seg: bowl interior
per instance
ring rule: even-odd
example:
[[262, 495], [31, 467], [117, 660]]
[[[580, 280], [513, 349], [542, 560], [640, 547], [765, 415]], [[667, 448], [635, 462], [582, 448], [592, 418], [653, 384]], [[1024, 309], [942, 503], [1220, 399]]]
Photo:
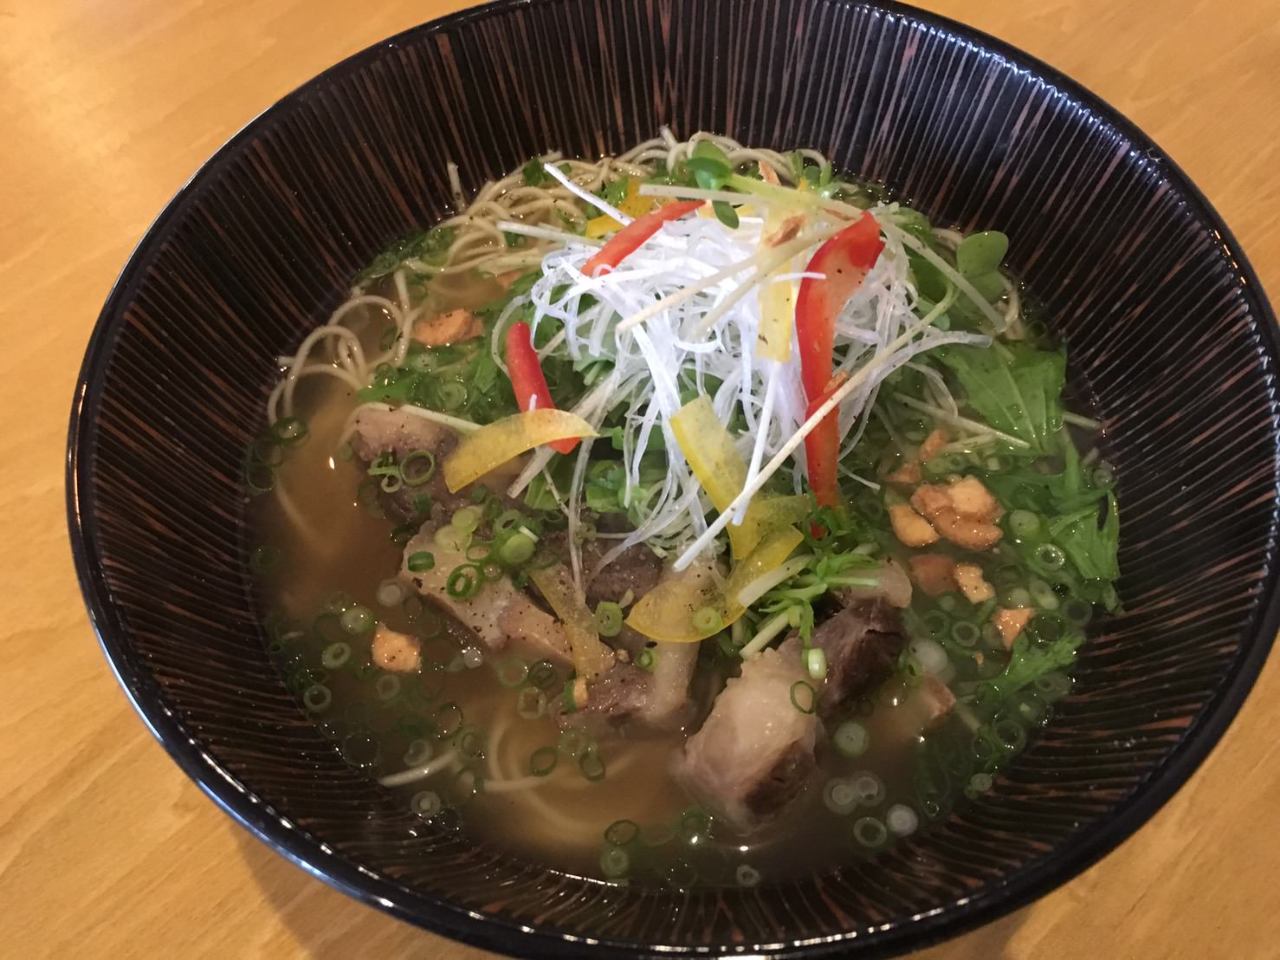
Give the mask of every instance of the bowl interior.
[[[105, 648], [127, 691], [175, 758], [219, 802], [284, 853], [369, 902], [449, 934], [525, 955], [598, 954], [597, 940], [633, 955], [656, 943], [681, 951], [889, 950], [922, 943], [1030, 899], [1102, 854], [1147, 817], [1185, 778], [1231, 719], [1272, 638], [1277, 471], [1274, 321], [1243, 258], [1206, 202], [1140, 133], [1056, 73], [998, 44], [921, 13], [837, 0], [781, 0], [769, 3], [536, 1], [500, 3], [411, 31], [333, 68], [265, 114], [220, 151], [156, 222], [111, 295], [91, 344], [73, 417], [69, 506], [82, 583]], [[1042, 736], [998, 780], [990, 798], [869, 862], [781, 887], [687, 893], [619, 888], [554, 873], [421, 821], [364, 775], [347, 767], [286, 690], [267, 658], [244, 557], [243, 449], [259, 427], [275, 364], [340, 299], [352, 275], [389, 241], [448, 212], [445, 160], [455, 160], [469, 189], [546, 149], [597, 156], [653, 135], [662, 123], [684, 134], [707, 128], [770, 147], [817, 146], [845, 169], [881, 182], [941, 223], [1005, 230], [1012, 238], [1011, 261], [1071, 348], [1072, 377], [1105, 423], [1104, 453], [1119, 476], [1123, 613], [1102, 622], [1081, 655], [1077, 686]]]

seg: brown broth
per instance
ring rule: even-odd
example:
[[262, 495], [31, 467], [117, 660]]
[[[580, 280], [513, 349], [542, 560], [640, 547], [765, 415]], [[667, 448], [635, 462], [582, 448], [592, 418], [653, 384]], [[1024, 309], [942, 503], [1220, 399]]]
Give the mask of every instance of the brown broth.
[[[632, 820], [642, 828], [641, 839], [627, 847], [636, 882], [658, 878], [674, 884], [731, 884], [743, 863], [770, 880], [808, 874], [874, 853], [854, 838], [853, 824], [861, 817], [883, 818], [891, 803], [908, 803], [926, 825], [913, 776], [921, 738], [890, 733], [908, 719], [902, 678], [893, 678], [859, 708], [872, 746], [856, 761], [842, 757], [821, 737], [818, 770], [806, 791], [771, 827], [744, 840], [715, 825], [708, 838], [695, 805], [668, 771], [687, 733], [603, 740], [598, 749], [607, 771], [601, 782], [587, 781], [570, 757], [562, 756], [550, 777], [530, 778], [529, 761], [535, 749], [556, 746], [561, 734], [551, 718], [523, 719], [516, 710], [518, 692], [500, 684], [492, 657], [473, 669], [462, 666], [460, 652], [473, 643], [461, 625], [439, 615], [413, 620], [403, 606], [380, 607], [377, 588], [400, 571], [401, 549], [391, 541], [392, 525], [360, 505], [355, 494], [365, 474], [338, 452], [341, 429], [355, 401], [348, 390], [313, 381], [299, 386], [299, 406], [310, 426], [309, 436], [278, 469], [275, 491], [254, 501], [257, 542], [273, 546], [283, 562], [262, 583], [265, 609], [295, 625], [292, 637], [272, 648], [286, 676], [298, 689], [322, 681], [332, 700], [315, 718], [347, 761], [377, 778], [406, 769], [406, 753], [416, 739], [430, 739], [437, 757], [449, 748], [449, 737], [429, 735], [436, 720], [451, 734], [457, 704], [465, 725], [478, 731], [484, 751], [467, 768], [487, 781], [487, 788], [461, 802], [472, 780], [443, 771], [417, 783], [394, 788], [407, 805], [423, 790], [434, 791], [460, 814], [462, 829], [503, 849], [570, 873], [601, 876], [600, 858], [606, 829], [617, 820]], [[393, 629], [425, 634], [423, 675], [390, 675], [371, 666], [368, 638], [343, 634], [336, 616], [318, 616], [337, 594], [362, 605]], [[862, 771], [872, 771], [886, 784], [885, 798], [847, 815], [834, 814], [821, 800], [825, 781]], [[321, 651], [338, 639], [350, 644], [352, 657], [339, 669], [323, 669]], [[947, 721], [953, 735], [965, 736], [957, 718]], [[692, 842], [681, 833], [682, 824], [696, 835]]]

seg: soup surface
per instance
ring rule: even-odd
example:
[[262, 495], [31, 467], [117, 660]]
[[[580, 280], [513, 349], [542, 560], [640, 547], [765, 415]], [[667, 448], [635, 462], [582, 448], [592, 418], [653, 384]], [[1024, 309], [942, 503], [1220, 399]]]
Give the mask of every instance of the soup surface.
[[995, 230], [964, 236], [839, 175], [813, 150], [781, 154], [701, 133], [684, 142], [664, 136], [598, 162], [543, 158], [457, 202], [460, 215], [393, 246], [357, 278], [349, 299], [282, 362], [282, 376], [244, 469], [258, 531], [249, 561], [260, 579], [271, 652], [289, 684], [348, 763], [367, 770], [419, 814], [568, 872], [628, 883], [747, 885], [813, 872], [881, 851], [991, 789], [994, 776], [1050, 718], [1095, 607], [1115, 607], [1117, 512], [1110, 470], [1097, 459], [1095, 424], [1064, 406], [1065, 358], [1001, 267], [1009, 240]]

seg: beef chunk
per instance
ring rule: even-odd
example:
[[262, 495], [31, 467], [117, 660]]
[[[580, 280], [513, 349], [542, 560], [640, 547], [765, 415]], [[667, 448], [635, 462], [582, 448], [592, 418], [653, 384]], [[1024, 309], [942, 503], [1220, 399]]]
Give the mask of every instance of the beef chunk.
[[[863, 600], [846, 607], [815, 627], [811, 641], [812, 646], [823, 649], [827, 656], [828, 674], [819, 694], [818, 711], [824, 716], [830, 715], [844, 702], [865, 692], [881, 682], [889, 675], [905, 643], [898, 611], [882, 600]], [[798, 641], [788, 640], [788, 645]]]
[[601, 601], [619, 602], [629, 591], [637, 599], [654, 588], [662, 576], [663, 568], [661, 559], [643, 544], [636, 544], [626, 549], [608, 565], [596, 572], [596, 567], [609, 543], [600, 541], [589, 541], [583, 548], [583, 566], [589, 577], [585, 586], [588, 601], [593, 607]]
[[792, 686], [806, 677], [794, 652], [770, 649], [744, 663], [740, 677], [729, 680], [700, 730], [686, 741], [673, 769], [678, 780], [696, 797], [741, 834], [750, 833], [773, 818], [802, 792], [815, 766], [814, 749], [819, 723], [815, 714], [800, 712], [792, 702]]
[[660, 643], [653, 648], [654, 664], [650, 672], [629, 663], [617, 663], [587, 686], [587, 704], [576, 713], [562, 716], [562, 725], [584, 725], [600, 733], [624, 727], [663, 731], [677, 729], [689, 720], [692, 710], [689, 687], [697, 657], [697, 644]]
[[[445, 587], [451, 571], [467, 561], [462, 553], [448, 550], [435, 541], [434, 528], [427, 524], [405, 547], [401, 579], [410, 584], [427, 600], [445, 610], [471, 631], [487, 649], [497, 652], [512, 646], [533, 659], [547, 659], [558, 665], [567, 666], [572, 660], [569, 641], [563, 627], [556, 619], [536, 605], [505, 576], [486, 582], [474, 597], [463, 599], [449, 596]], [[432, 551], [436, 562], [431, 570], [414, 572], [408, 568], [408, 560], [416, 551]]]
[[440, 465], [457, 445], [457, 435], [448, 428], [400, 409], [386, 409], [371, 405], [362, 408], [356, 413], [349, 442], [356, 458], [367, 465], [389, 453], [400, 463], [417, 450], [426, 451], [435, 456], [437, 467], [431, 479], [419, 486], [404, 486], [392, 493], [380, 492], [379, 498], [384, 510], [393, 522], [401, 523], [425, 519], [418, 507], [417, 498], [424, 494], [447, 510], [466, 499], [448, 492]]

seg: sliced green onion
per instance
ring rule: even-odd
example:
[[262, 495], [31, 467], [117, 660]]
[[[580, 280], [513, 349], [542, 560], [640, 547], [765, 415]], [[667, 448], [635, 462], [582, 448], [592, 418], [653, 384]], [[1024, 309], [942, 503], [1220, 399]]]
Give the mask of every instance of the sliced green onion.
[[1047, 700], [1051, 702], [1066, 696], [1071, 690], [1071, 680], [1063, 674], [1051, 672], [1044, 674], [1036, 679], [1033, 684], [1034, 688]]
[[541, 660], [534, 663], [529, 669], [528, 682], [541, 691], [548, 691], [555, 687], [558, 681], [558, 675], [555, 667], [550, 661]]
[[635, 662], [636, 666], [647, 671], [652, 671], [656, 662], [656, 653], [653, 648], [646, 646], [637, 656]]
[[341, 747], [341, 754], [345, 762], [354, 767], [366, 768], [372, 766], [378, 761], [380, 754], [380, 743], [374, 735], [366, 730], [357, 730], [347, 734], [343, 739]]
[[401, 687], [401, 679], [393, 674], [385, 674], [379, 677], [375, 685], [375, 690], [379, 699], [383, 701], [388, 701], [393, 699], [399, 694]]
[[270, 433], [258, 436], [250, 445], [250, 455], [255, 461], [270, 467], [276, 467], [283, 463], [285, 456], [285, 451]]
[[355, 605], [346, 610], [341, 614], [340, 621], [343, 630], [348, 633], [357, 636], [366, 634], [373, 630], [376, 622], [371, 612], [363, 606]]
[[614, 846], [606, 846], [600, 857], [600, 864], [601, 870], [606, 879], [616, 879], [626, 876], [630, 869], [630, 858], [626, 851]]
[[332, 702], [332, 694], [328, 687], [319, 683], [314, 683], [303, 692], [302, 699], [307, 710], [313, 713], [320, 713], [328, 709]]
[[516, 709], [518, 714], [522, 719], [533, 720], [540, 718], [545, 714], [547, 706], [547, 699], [544, 692], [532, 686], [524, 686], [517, 696]]
[[805, 681], [797, 681], [790, 687], [790, 699], [793, 706], [803, 714], [813, 714], [816, 708], [816, 692], [811, 684]]
[[495, 663], [495, 670], [499, 683], [503, 686], [509, 688], [519, 687], [527, 678], [529, 670], [527, 664], [518, 657], [509, 656], [503, 658]]
[[952, 640], [964, 647], [972, 647], [976, 645], [981, 636], [981, 629], [974, 623], [967, 621], [957, 621], [951, 625], [950, 635]]
[[740, 864], [735, 871], [735, 878], [737, 883], [743, 887], [755, 887], [761, 882], [761, 875], [759, 871], [747, 864]]
[[1044, 543], [1038, 546], [1034, 555], [1036, 560], [1045, 567], [1052, 569], [1059, 569], [1065, 564], [1066, 560], [1064, 552], [1054, 544]]
[[467, 560], [479, 565], [486, 563], [490, 560], [493, 552], [490, 543], [483, 541], [474, 541], [466, 548], [465, 555]]
[[441, 406], [446, 411], [456, 411], [465, 405], [467, 400], [467, 391], [464, 385], [457, 381], [445, 381], [438, 386], [438, 394]]
[[465, 803], [473, 798], [483, 791], [484, 781], [482, 776], [473, 769], [465, 768], [457, 772], [451, 784], [452, 793], [457, 803]]
[[853, 828], [854, 838], [863, 846], [874, 849], [883, 845], [888, 840], [888, 832], [884, 824], [878, 819], [874, 817], [863, 817], [855, 821]]
[[435, 559], [433, 554], [428, 551], [416, 551], [408, 556], [407, 567], [410, 572], [417, 573], [425, 572], [434, 568], [435, 564]]
[[647, 847], [657, 847], [665, 845], [675, 839], [678, 833], [677, 828], [669, 823], [662, 823], [643, 827], [641, 833], [641, 842]]
[[1021, 587], [1015, 587], [1007, 592], [1005, 598], [1005, 602], [1008, 607], [1017, 608], [1023, 608], [1031, 606], [1032, 600], [1031, 594], [1028, 589]]
[[1047, 719], [1049, 712], [1049, 707], [1042, 697], [1031, 691], [1023, 691], [1013, 701], [1012, 710], [1018, 721], [1029, 726], [1037, 726]]
[[913, 809], [905, 804], [894, 804], [886, 810], [885, 821], [889, 832], [898, 837], [905, 837], [911, 835], [919, 828], [919, 817]]
[[1011, 718], [1005, 717], [996, 721], [992, 729], [1000, 744], [1008, 753], [1015, 753], [1019, 751], [1026, 745], [1027, 737], [1025, 728], [1020, 724]]
[[556, 748], [545, 746], [534, 750], [530, 757], [529, 769], [532, 775], [542, 777], [550, 775], [558, 764], [559, 754]]
[[1054, 589], [1044, 580], [1036, 578], [1029, 581], [1028, 586], [1032, 604], [1037, 610], [1054, 611], [1060, 606], [1061, 601]]
[[433, 720], [436, 726], [440, 739], [451, 739], [462, 726], [464, 717], [463, 709], [456, 703], [452, 701], [447, 701], [439, 706], [433, 714]]
[[1041, 527], [1041, 518], [1036, 514], [1026, 510], [1013, 510], [1009, 515], [1008, 520], [1009, 529], [1017, 538], [1025, 538], [1037, 535]]
[[1094, 470], [1091, 478], [1094, 485], [1099, 488], [1104, 489], [1108, 489], [1113, 486], [1115, 479], [1113, 471], [1111, 467], [1105, 464], [1100, 464]]
[[569, 678], [564, 682], [561, 692], [561, 708], [564, 714], [571, 714], [577, 712], [578, 708], [577, 699], [575, 695], [575, 682], [574, 678]]
[[410, 801], [410, 807], [415, 814], [424, 819], [429, 819], [439, 813], [443, 807], [443, 803], [439, 795], [435, 791], [425, 790], [413, 795]]
[[510, 532], [526, 522], [524, 515], [515, 510], [506, 510], [495, 518], [492, 523], [492, 527], [495, 534]]
[[458, 553], [464, 552], [471, 543], [471, 534], [463, 531], [452, 525], [447, 525], [438, 529], [433, 536], [434, 543], [443, 550]]
[[483, 732], [475, 726], [466, 725], [459, 728], [453, 738], [453, 745], [464, 758], [473, 759], [482, 756], [485, 744], [485, 738]]
[[331, 670], [338, 669], [348, 662], [352, 652], [349, 644], [339, 641], [325, 647], [321, 655], [321, 662], [324, 667]]
[[824, 785], [822, 800], [825, 806], [833, 813], [843, 816], [852, 813], [859, 804], [859, 797], [852, 784], [846, 780], [839, 778], [833, 778]]
[[1073, 598], [1066, 601], [1062, 608], [1062, 616], [1070, 623], [1077, 626], [1082, 626], [1088, 623], [1092, 616], [1094, 606], [1086, 601], [1077, 598]]
[[946, 594], [937, 599], [937, 604], [940, 610], [949, 613], [953, 613], [958, 609], [959, 603], [959, 599], [953, 594]]
[[400, 583], [394, 579], [387, 579], [380, 583], [376, 592], [376, 600], [381, 606], [388, 607], [398, 606], [403, 601], [404, 591]]
[[449, 596], [456, 599], [467, 599], [475, 596], [480, 590], [483, 583], [483, 577], [479, 567], [473, 563], [459, 565], [451, 572], [446, 582], [446, 591]]
[[533, 557], [536, 547], [535, 541], [523, 533], [515, 533], [507, 538], [498, 549], [498, 559], [507, 566], [516, 566], [526, 563]]
[[590, 739], [580, 730], [573, 728], [568, 728], [561, 733], [558, 742], [558, 748], [562, 754], [571, 758], [576, 758], [591, 745]]
[[289, 446], [297, 445], [307, 438], [309, 432], [307, 424], [302, 420], [296, 417], [286, 416], [275, 421], [270, 428], [271, 435], [281, 444]]
[[599, 755], [598, 750], [593, 744], [584, 749], [578, 758], [579, 769], [588, 781], [597, 782], [604, 779], [606, 772], [605, 764]]
[[814, 647], [807, 650], [805, 654], [805, 660], [807, 672], [812, 679], [820, 681], [826, 678], [828, 671], [828, 664], [825, 650], [819, 647]]
[[400, 475], [404, 483], [409, 486], [419, 486], [429, 481], [435, 472], [436, 466], [436, 460], [434, 454], [426, 450], [415, 450], [403, 459], [399, 467]]
[[606, 637], [615, 637], [621, 632], [624, 618], [622, 607], [614, 601], [603, 601], [597, 605], [594, 617], [596, 626], [600, 635]]
[[868, 749], [870, 742], [870, 735], [867, 729], [863, 724], [856, 721], [846, 720], [837, 727], [832, 738], [833, 744], [838, 753], [847, 758], [855, 758], [864, 754]]
[[461, 508], [455, 511], [451, 519], [452, 526], [461, 531], [469, 533], [477, 529], [483, 516], [483, 511], [476, 506]]
[[610, 824], [605, 830], [603, 835], [606, 842], [616, 847], [625, 847], [639, 838], [640, 828], [634, 821], [627, 819], [621, 819]]
[[270, 491], [274, 487], [276, 480], [274, 468], [268, 465], [247, 460], [244, 469], [244, 480], [251, 494], [256, 496]]
[[945, 614], [937, 610], [926, 612], [922, 617], [922, 621], [931, 634], [935, 636], [944, 636], [948, 631], [951, 621]]
[[693, 614], [692, 623], [694, 628], [701, 633], [709, 633], [719, 630], [723, 624], [723, 618], [721, 614], [716, 608], [707, 606], [699, 609]]
[[990, 790], [993, 784], [991, 775], [984, 773], [976, 773], [970, 779], [967, 787], [976, 794], [984, 793]]
[[869, 771], [864, 771], [853, 775], [850, 779], [850, 783], [858, 798], [859, 803], [866, 806], [876, 806], [884, 799], [886, 788], [883, 780], [875, 774]]

